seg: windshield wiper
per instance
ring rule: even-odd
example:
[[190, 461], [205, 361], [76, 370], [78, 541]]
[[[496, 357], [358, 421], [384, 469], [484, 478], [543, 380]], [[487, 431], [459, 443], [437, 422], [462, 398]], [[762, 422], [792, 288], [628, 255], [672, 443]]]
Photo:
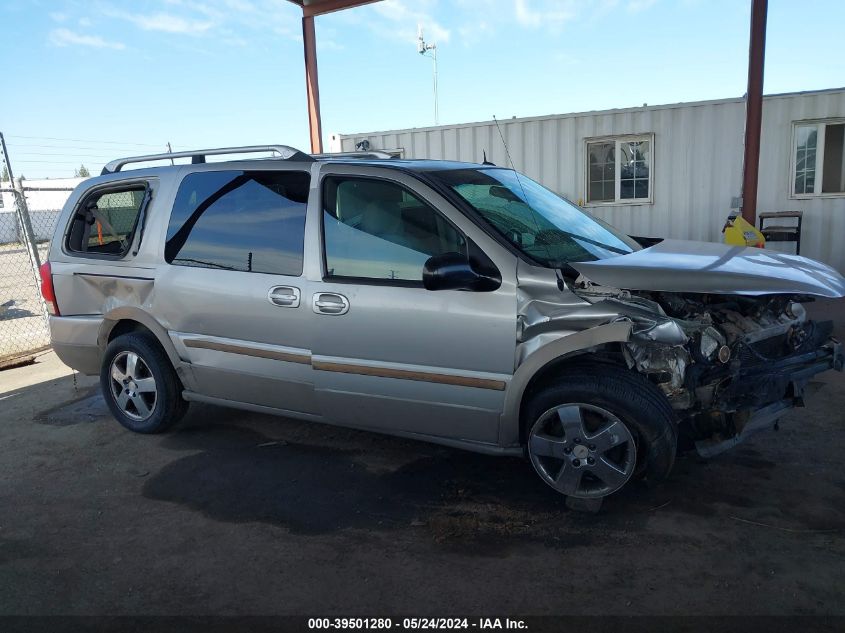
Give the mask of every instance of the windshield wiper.
[[629, 254], [631, 251], [608, 245], [593, 239], [572, 233], [556, 228], [555, 230], [561, 234], [573, 239], [582, 241], [601, 248], [607, 250], [620, 254]]
[[570, 263], [566, 262], [554, 262], [554, 266], [558, 274], [558, 286], [560, 290], [563, 290], [562, 285], [564, 279], [568, 277], [576, 280], [580, 273], [572, 267]]

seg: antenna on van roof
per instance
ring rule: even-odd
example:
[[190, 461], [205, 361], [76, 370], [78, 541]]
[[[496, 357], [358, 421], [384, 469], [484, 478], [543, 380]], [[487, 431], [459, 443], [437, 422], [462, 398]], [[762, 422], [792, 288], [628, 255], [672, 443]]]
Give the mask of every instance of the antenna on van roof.
[[[506, 154], [508, 161], [523, 195], [523, 201], [530, 212], [531, 217], [537, 230], [538, 236], [540, 232], [540, 227], [534, 212], [528, 201], [527, 195], [521, 181], [520, 175], [516, 170], [509, 152], [509, 149], [505, 140], [497, 119], [495, 115], [492, 116], [495, 123], [506, 152]], [[546, 250], [551, 260], [551, 252], [547, 243]], [[560, 278], [559, 280], [559, 287], [560, 285]]]
[[527, 196], [523, 187], [520, 179], [519, 174], [516, 170], [510, 154], [509, 149], [505, 140], [497, 119], [495, 115], [493, 115], [493, 119], [496, 125], [499, 134], [506, 152], [506, 156], [511, 168], [514, 173], [518, 183], [522, 191], [525, 203], [527, 204]]

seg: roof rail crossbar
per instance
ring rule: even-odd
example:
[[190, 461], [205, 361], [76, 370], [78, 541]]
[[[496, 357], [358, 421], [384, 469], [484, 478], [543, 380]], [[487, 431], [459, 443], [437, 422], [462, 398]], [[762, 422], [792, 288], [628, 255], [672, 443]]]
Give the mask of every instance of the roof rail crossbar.
[[323, 153], [317, 154], [311, 154], [312, 158], [319, 159], [344, 158], [361, 158], [365, 159], [369, 158], [382, 159], [392, 159], [396, 157], [386, 152], [380, 151], [353, 151], [351, 152]]
[[118, 172], [125, 166], [129, 164], [179, 158], [191, 158], [193, 164], [202, 164], [206, 162], [206, 157], [214, 155], [240, 154], [270, 152], [275, 152], [284, 160], [314, 161], [312, 157], [295, 148], [285, 145], [263, 145], [261, 146], [249, 146], [196, 150], [146, 155], [116, 159], [105, 165], [101, 173], [103, 175]]

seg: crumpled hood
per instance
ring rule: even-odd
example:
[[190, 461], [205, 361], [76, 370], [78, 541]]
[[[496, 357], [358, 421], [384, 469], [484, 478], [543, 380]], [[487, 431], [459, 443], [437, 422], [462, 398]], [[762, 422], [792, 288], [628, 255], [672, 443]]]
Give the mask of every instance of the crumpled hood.
[[755, 295], [778, 294], [803, 294], [834, 298], [845, 297], [845, 278], [832, 267], [807, 258], [759, 248], [732, 246], [716, 243], [676, 240], [665, 240], [654, 246], [632, 253], [598, 261], [573, 263], [572, 267], [595, 283], [622, 289], [655, 291]]

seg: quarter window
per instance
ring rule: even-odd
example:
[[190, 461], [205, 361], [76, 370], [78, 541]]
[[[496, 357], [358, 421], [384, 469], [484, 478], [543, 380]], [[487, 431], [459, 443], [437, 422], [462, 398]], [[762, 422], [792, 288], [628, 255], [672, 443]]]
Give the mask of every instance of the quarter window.
[[323, 192], [324, 209], [323, 214], [326, 269], [327, 277], [344, 277], [417, 282], [421, 282], [423, 266], [431, 256], [448, 252], [467, 253], [465, 237], [443, 216], [415, 195], [397, 184], [382, 180], [330, 177], [325, 180]]
[[301, 275], [302, 269], [305, 217], [310, 178], [307, 173], [276, 171], [207, 171], [190, 174], [184, 178], [177, 193], [168, 228], [164, 258], [170, 264], [250, 272], [290, 275]]
[[796, 124], [794, 131], [794, 161], [792, 194], [799, 197], [829, 194], [835, 195], [845, 193], [845, 120], [812, 122]]
[[148, 201], [148, 185], [144, 183], [136, 183], [125, 187], [117, 188], [111, 187], [104, 190], [96, 191], [85, 197], [75, 212], [68, 235], [67, 247], [70, 251], [110, 257], [123, 257], [128, 253], [141, 212]]
[[653, 137], [649, 135], [636, 137], [620, 137], [587, 141], [587, 202], [595, 204], [608, 203], [646, 202], [652, 201], [652, 189], [651, 176], [653, 164]]

